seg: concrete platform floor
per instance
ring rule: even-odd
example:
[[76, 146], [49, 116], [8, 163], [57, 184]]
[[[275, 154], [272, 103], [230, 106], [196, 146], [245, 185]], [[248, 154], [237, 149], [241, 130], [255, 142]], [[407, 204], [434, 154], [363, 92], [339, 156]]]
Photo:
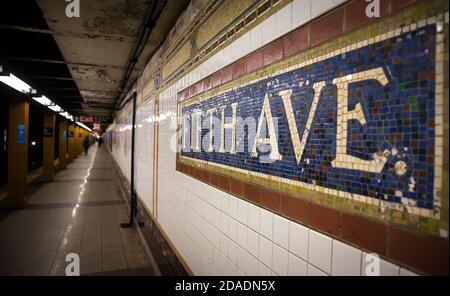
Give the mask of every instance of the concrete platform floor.
[[135, 229], [122, 229], [119, 223], [128, 221], [128, 211], [127, 206], [118, 190], [111, 158], [105, 147], [99, 148], [92, 145], [87, 156], [80, 156], [64, 170], [57, 172], [53, 182], [39, 184], [31, 194], [26, 209], [13, 211], [7, 210], [0, 210], [0, 275], [65, 275], [65, 270], [68, 263], [65, 259], [68, 253], [77, 253], [80, 257], [80, 267], [81, 275], [154, 275], [155, 271], [145, 253]]

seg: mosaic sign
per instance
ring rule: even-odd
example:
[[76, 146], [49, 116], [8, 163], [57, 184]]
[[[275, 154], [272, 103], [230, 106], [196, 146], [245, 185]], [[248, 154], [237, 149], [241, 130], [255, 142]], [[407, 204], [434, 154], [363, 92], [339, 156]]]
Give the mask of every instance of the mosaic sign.
[[348, 198], [367, 203], [382, 201], [420, 216], [440, 218], [440, 183], [435, 181], [435, 176], [440, 173], [435, 165], [436, 155], [442, 155], [442, 135], [438, 140], [435, 121], [437, 110], [436, 95], [436, 26], [430, 25], [408, 32], [387, 34], [356, 45], [310, 61], [304, 61], [296, 66], [207, 97], [199, 96], [180, 102], [180, 116], [182, 123], [180, 134], [181, 157], [209, 165], [238, 171], [280, 182], [318, 191], [341, 198]]

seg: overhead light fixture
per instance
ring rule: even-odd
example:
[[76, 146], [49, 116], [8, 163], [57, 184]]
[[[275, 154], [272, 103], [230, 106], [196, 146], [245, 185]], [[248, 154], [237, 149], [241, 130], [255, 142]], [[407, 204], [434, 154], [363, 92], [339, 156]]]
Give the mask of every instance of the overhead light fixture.
[[92, 129], [87, 126], [84, 124], [80, 122], [77, 122], [77, 126], [78, 124], [81, 128], [82, 127], [87, 130], [91, 132], [92, 132]]
[[54, 111], [55, 112], [59, 113], [64, 111], [61, 107], [55, 104], [53, 105], [48, 106], [48, 108]]
[[[74, 117], [64, 110], [59, 106], [45, 96], [38, 96], [39, 92], [35, 89], [19, 78], [12, 74], [8, 74], [4, 72], [4, 68], [0, 64], [0, 81], [4, 83], [14, 89], [25, 94], [31, 95], [32, 99], [37, 102], [45, 106], [69, 120], [75, 123]], [[91, 132], [92, 130], [84, 124], [77, 122], [78, 125]]]
[[0, 81], [11, 87], [20, 92], [25, 93], [30, 93], [31, 88], [32, 89], [28, 84], [12, 74], [8, 75], [10, 76], [0, 76]]
[[34, 100], [39, 103], [47, 107], [53, 104], [53, 102], [51, 100], [44, 96], [40, 96], [42, 97], [33, 97], [33, 101]]

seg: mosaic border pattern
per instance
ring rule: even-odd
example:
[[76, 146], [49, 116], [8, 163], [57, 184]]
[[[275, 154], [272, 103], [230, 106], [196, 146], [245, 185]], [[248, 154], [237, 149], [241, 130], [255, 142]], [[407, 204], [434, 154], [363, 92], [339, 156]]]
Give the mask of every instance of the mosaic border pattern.
[[[406, 206], [408, 212], [418, 216], [431, 217], [436, 219], [440, 219], [440, 211], [442, 196], [442, 178], [437, 176], [442, 176], [442, 161], [438, 162], [442, 154], [442, 130], [438, 127], [442, 126], [443, 100], [443, 89], [438, 88], [443, 86], [443, 78], [436, 70], [436, 92], [435, 105], [436, 119], [440, 118], [435, 124], [436, 129], [435, 140], [435, 174], [434, 187], [435, 191], [434, 198], [434, 206], [440, 210], [438, 211], [410, 206], [401, 204], [391, 203], [395, 210], [402, 212]], [[392, 38], [398, 37], [402, 34], [419, 29], [428, 25], [438, 25], [438, 19], [444, 19], [443, 15], [436, 18], [431, 18], [379, 35], [353, 45], [349, 45], [331, 52], [309, 60], [300, 62], [283, 69], [244, 83], [238, 87], [243, 87], [263, 80], [272, 77], [292, 71], [348, 52]], [[188, 157], [180, 155], [181, 161], [189, 159], [200, 164], [213, 167], [220, 170], [228, 170], [251, 176], [268, 180], [282, 184], [297, 186], [325, 194], [357, 201], [380, 207], [382, 202], [378, 199], [319, 186], [315, 186], [311, 184], [287, 179], [275, 176], [245, 170], [229, 166]], [[185, 107], [208, 99], [226, 93], [235, 88], [228, 88], [217, 91], [207, 92], [183, 101], [179, 103], [179, 107]], [[443, 49], [444, 43], [443, 32], [436, 32], [436, 68], [443, 67]]]

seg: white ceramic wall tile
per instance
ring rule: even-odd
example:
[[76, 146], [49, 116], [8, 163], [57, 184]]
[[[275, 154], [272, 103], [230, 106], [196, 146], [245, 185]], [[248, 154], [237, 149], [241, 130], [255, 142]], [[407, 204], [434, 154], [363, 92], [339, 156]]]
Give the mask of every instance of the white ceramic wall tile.
[[238, 225], [236, 225], [240, 222], [238, 222], [234, 219], [230, 217], [228, 220], [229, 223], [228, 228], [228, 235], [230, 238], [232, 240], [236, 242], [237, 242], [237, 233]]
[[259, 255], [258, 259], [271, 269], [272, 267], [272, 258], [273, 254], [272, 253], [273, 245], [272, 241], [269, 240], [265, 237], [261, 235], [259, 237]]
[[246, 256], [251, 256], [251, 255], [247, 253], [245, 249], [238, 245], [237, 248], [237, 267], [244, 272], [245, 272], [246, 264], [246, 260], [247, 260]]
[[240, 38], [238, 38], [230, 45], [231, 49], [231, 61], [234, 61], [239, 59], [242, 55], [242, 39]]
[[275, 40], [276, 36], [276, 15], [273, 15], [269, 17], [262, 23], [262, 33], [263, 31], [262, 40], [263, 44], [265, 44], [269, 43], [274, 40]]
[[237, 242], [241, 247], [246, 248], [247, 248], [247, 227], [244, 225], [240, 223], [237, 223]]
[[225, 234], [228, 234], [229, 230], [228, 232], [229, 221], [229, 217], [225, 212], [221, 212], [220, 214], [221, 216], [220, 220], [221, 220], [220, 226], [220, 230]]
[[232, 55], [232, 48], [230, 44], [223, 49], [223, 58], [221, 66], [224, 67], [233, 62]]
[[231, 48], [232, 54], [232, 60], [237, 60], [244, 56], [250, 52], [250, 35], [251, 34], [247, 33], [240, 37], [234, 42], [232, 44], [232, 50]]
[[309, 229], [297, 223], [290, 221], [289, 226], [290, 224], [289, 235], [289, 251], [296, 255], [304, 260], [307, 260], [308, 252], [308, 239]]
[[347, 0], [334, 0], [335, 4], [335, 6], [337, 6], [343, 3], [349, 1]]
[[251, 255], [257, 258], [258, 258], [259, 254], [259, 234], [255, 231], [249, 228], [247, 228], [247, 249]]
[[288, 262], [288, 275], [291, 276], [306, 276], [307, 274], [307, 263], [303, 260], [291, 253], [289, 253]]
[[277, 12], [275, 13], [276, 25], [276, 37], [279, 37], [283, 35], [292, 30], [292, 7], [291, 3], [289, 3], [286, 5]]
[[322, 271], [318, 269], [314, 266], [310, 264], [308, 264], [307, 275], [310, 276], [328, 276], [328, 274], [327, 274]]
[[334, 0], [319, 0], [321, 1], [314, 0], [316, 1], [311, 1], [311, 11], [312, 17], [315, 17], [327, 11], [333, 7], [334, 7]]
[[228, 212], [228, 213], [232, 218], [237, 219], [238, 200], [237, 198], [233, 196], [229, 196], [228, 201], [229, 199]]
[[270, 240], [272, 240], [273, 236], [273, 223], [274, 215], [273, 213], [262, 208], [260, 208], [260, 233]]
[[251, 276], [257, 276], [258, 274], [258, 270], [259, 268], [257, 259], [254, 257], [248, 252], [245, 249], [238, 247], [238, 267], [246, 273], [246, 275]]
[[311, 19], [311, 0], [294, 0], [292, 3], [292, 28], [296, 28], [302, 25]]
[[233, 241], [229, 241], [228, 248], [228, 257], [233, 264], [237, 264], [237, 244]]
[[320, 269], [328, 274], [332, 273], [331, 272], [331, 267], [332, 245], [332, 239], [329, 237], [315, 231], [309, 229], [309, 235], [308, 258], [308, 262], [313, 265]]
[[259, 262], [259, 276], [271, 276], [272, 274], [271, 270], [266, 266], [263, 263]]
[[245, 201], [241, 199], [238, 199], [238, 218], [237, 220], [243, 224], [247, 225], [248, 221], [248, 202]]
[[228, 229], [228, 234], [231, 240], [237, 242], [237, 231], [238, 223], [235, 219], [231, 218], [227, 221], [229, 222]]
[[413, 272], [403, 268], [400, 268], [400, 276], [418, 276], [417, 274]]
[[361, 271], [361, 260], [362, 254], [361, 250], [355, 248], [351, 246], [336, 240], [333, 240], [332, 267], [332, 276], [359, 276]]
[[273, 244], [272, 266], [272, 270], [278, 274], [278, 275], [283, 276], [287, 275], [288, 269], [288, 253], [287, 251], [276, 244]]
[[399, 266], [396, 265], [389, 262], [385, 260], [381, 259], [380, 262], [380, 275], [383, 276], [398, 276], [400, 272], [400, 270]]
[[288, 249], [289, 237], [289, 222], [290, 221], [285, 218], [278, 215], [274, 215], [273, 230], [273, 239], [274, 243], [275, 243], [287, 250]]
[[254, 28], [250, 30], [250, 50], [253, 51], [261, 47], [263, 43], [262, 38], [263, 34], [262, 33], [262, 24], [259, 24], [254, 27]]
[[227, 271], [226, 275], [231, 276], [235, 276], [237, 271], [237, 268], [235, 264], [233, 264], [229, 259], [228, 262], [227, 267]]
[[248, 204], [248, 226], [255, 231], [259, 232], [260, 214], [260, 207], [257, 206], [253, 204]]

